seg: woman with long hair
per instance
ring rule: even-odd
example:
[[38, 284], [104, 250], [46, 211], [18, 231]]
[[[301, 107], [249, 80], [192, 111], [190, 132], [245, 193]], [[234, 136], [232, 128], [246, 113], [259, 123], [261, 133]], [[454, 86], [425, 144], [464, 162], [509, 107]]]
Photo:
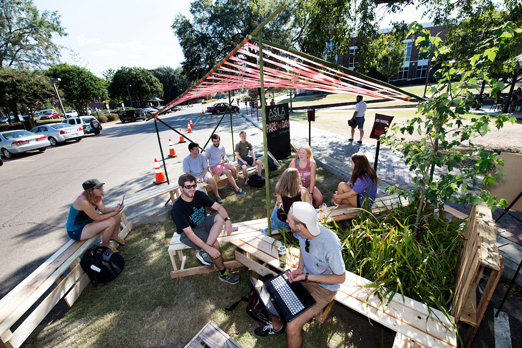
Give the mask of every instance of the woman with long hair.
[[108, 208], [102, 203], [104, 196], [103, 184], [96, 179], [92, 179], [86, 181], [82, 184], [84, 191], [73, 203], [70, 208], [68, 219], [66, 224], [67, 232], [71, 239], [79, 241], [88, 239], [101, 233], [102, 246], [110, 247], [110, 239], [121, 245], [125, 245], [124, 240], [119, 237], [121, 216], [120, 214], [124, 207], [122, 204], [115, 207]]
[[[312, 199], [306, 188], [302, 187], [301, 180], [298, 170], [294, 168], [288, 168], [283, 173], [275, 188], [276, 194], [276, 204], [271, 216], [271, 228], [272, 230], [284, 228], [289, 230], [289, 225], [287, 222], [287, 215], [292, 204], [297, 201], [304, 201], [311, 204]], [[265, 233], [269, 232], [267, 227], [260, 230]]]
[[303, 187], [307, 189], [313, 200], [313, 204], [316, 209], [323, 203], [323, 197], [320, 191], [316, 186], [316, 172], [317, 166], [312, 153], [310, 146], [306, 145], [301, 147], [300, 147], [296, 155], [296, 158], [291, 161], [289, 168], [296, 168], [298, 171], [301, 178], [301, 183]]
[[339, 183], [337, 192], [333, 195], [332, 204], [348, 204], [353, 207], [363, 208], [372, 206], [376, 196], [378, 179], [375, 170], [371, 167], [367, 157], [363, 154], [356, 153], [351, 156], [351, 163], [353, 170], [352, 175], [348, 183], [343, 182]]

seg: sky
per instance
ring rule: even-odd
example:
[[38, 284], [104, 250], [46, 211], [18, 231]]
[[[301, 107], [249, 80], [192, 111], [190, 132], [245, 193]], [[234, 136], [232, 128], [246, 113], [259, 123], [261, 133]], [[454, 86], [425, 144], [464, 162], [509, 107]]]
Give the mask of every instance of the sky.
[[[116, 70], [121, 67], [141, 67], [147, 69], [154, 69], [161, 66], [179, 67], [184, 58], [181, 48], [171, 28], [175, 17], [179, 13], [191, 18], [189, 10], [190, 0], [92, 0], [88, 1], [70, 0], [32, 0], [35, 5], [41, 13], [46, 10], [51, 12], [56, 11], [61, 15], [61, 23], [68, 35], [64, 37], [55, 37], [54, 42], [65, 47], [62, 51], [61, 61], [86, 68], [99, 77], [103, 77], [103, 72], [109, 69]], [[416, 11], [410, 8], [406, 10], [400, 15], [393, 15], [394, 20], [405, 19], [409, 22], [415, 20], [423, 22]]]

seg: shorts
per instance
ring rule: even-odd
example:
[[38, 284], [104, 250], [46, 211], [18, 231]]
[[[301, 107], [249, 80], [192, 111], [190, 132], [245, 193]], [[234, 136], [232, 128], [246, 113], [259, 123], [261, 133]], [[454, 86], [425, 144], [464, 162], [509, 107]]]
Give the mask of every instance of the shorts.
[[365, 121], [365, 117], [355, 117], [354, 119], [356, 123], [356, 125], [351, 128], [354, 128], [363, 129], [363, 126]]
[[[214, 223], [215, 215], [208, 215], [202, 223], [192, 229], [196, 236], [202, 240], [203, 242], [207, 241], [210, 230]], [[196, 245], [187, 237], [186, 233], [181, 233], [180, 240], [182, 243], [194, 249], [201, 250], [201, 248]]]
[[209, 174], [211, 173], [207, 171], [207, 172], [204, 177], [204, 179], [203, 177], [205, 183], [207, 183], [208, 179], [211, 178], [212, 178], [212, 174]]
[[[253, 166], [254, 161], [252, 157], [248, 156], [243, 158], [248, 165]], [[238, 164], [241, 166], [243, 166], [245, 163], [240, 160], [238, 160]]]
[[325, 288], [319, 284], [315, 282], [301, 282], [306, 289], [314, 299], [315, 299], [316, 303], [313, 307], [308, 310], [313, 312], [313, 316], [315, 316], [321, 312], [334, 298], [337, 292], [338, 291], [332, 291]]
[[219, 163], [215, 165], [210, 168], [211, 172], [219, 176], [223, 173], [224, 169], [226, 169], [233, 170], [235, 167], [229, 163], [219, 162], [221, 163]]
[[70, 231], [68, 230], [67, 232], [70, 238], [76, 241], [80, 241], [81, 239], [81, 234], [83, 230], [84, 227], [82, 227], [74, 231]]

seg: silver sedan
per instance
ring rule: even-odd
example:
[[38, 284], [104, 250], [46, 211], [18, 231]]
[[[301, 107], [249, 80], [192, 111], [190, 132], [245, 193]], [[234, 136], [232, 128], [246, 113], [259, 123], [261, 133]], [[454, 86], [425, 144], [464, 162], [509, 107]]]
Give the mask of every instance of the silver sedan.
[[83, 128], [80, 126], [74, 126], [63, 123], [55, 123], [57, 124], [42, 125], [32, 128], [31, 132], [38, 135], [41, 134], [46, 136], [52, 146], [56, 146], [58, 143], [62, 143], [68, 140], [74, 140], [78, 143], [84, 135]]
[[37, 135], [25, 130], [14, 130], [10, 131], [0, 132], [0, 150], [5, 158], [12, 158], [13, 153], [14, 154], [22, 153], [27, 151], [36, 150], [43, 152], [50, 144], [45, 135]]

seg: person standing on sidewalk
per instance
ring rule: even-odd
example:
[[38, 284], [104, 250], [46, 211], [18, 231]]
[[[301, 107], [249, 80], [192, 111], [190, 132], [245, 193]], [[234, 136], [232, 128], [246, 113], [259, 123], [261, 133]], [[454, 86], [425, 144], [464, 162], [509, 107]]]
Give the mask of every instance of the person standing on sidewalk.
[[365, 118], [365, 112], [367, 108], [367, 104], [363, 100], [363, 96], [359, 94], [356, 98], [357, 103], [355, 107], [355, 111], [352, 118], [356, 121], [355, 125], [351, 126], [351, 138], [348, 140], [351, 142], [354, 140], [355, 128], [359, 128], [360, 134], [360, 140], [356, 142], [361, 145], [364, 133], [364, 129], [363, 129]]
[[[219, 243], [217, 239], [224, 227], [228, 236], [233, 230], [230, 218], [224, 207], [214, 201], [207, 195], [197, 189], [197, 179], [193, 174], [187, 173], [180, 176], [178, 180], [179, 189], [181, 194], [174, 204], [171, 211], [171, 216], [177, 228], [177, 233], [180, 234], [180, 241], [190, 247], [199, 250], [196, 256], [201, 263], [208, 266], [215, 264], [219, 271], [218, 277], [222, 281], [232, 284], [236, 284], [240, 281], [240, 276], [231, 274], [229, 270], [225, 268]], [[206, 216], [206, 206], [216, 210], [218, 214]]]

